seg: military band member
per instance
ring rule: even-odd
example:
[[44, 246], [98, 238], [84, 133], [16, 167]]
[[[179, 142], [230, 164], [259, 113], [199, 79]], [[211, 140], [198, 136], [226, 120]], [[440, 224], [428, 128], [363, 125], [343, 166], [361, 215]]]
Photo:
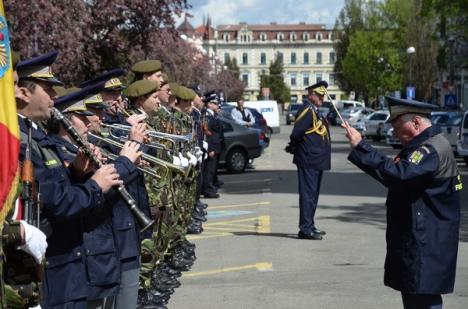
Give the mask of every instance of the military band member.
[[45, 275], [42, 287], [43, 292], [41, 305], [46, 308], [88, 308], [89, 283], [106, 284], [114, 284], [113, 275], [108, 278], [94, 277], [93, 267], [98, 259], [108, 255], [109, 250], [97, 250], [94, 240], [85, 238], [83, 217], [90, 214], [92, 210], [104, 207], [103, 193], [108, 192], [113, 186], [122, 184], [113, 165], [105, 165], [95, 171], [87, 157], [81, 153], [66, 167], [59, 154], [59, 146], [53, 143], [38, 123], [50, 119], [53, 102], [50, 96], [56, 93], [51, 87], [60, 83], [52, 74], [50, 67], [58, 54], [54, 52], [21, 62], [17, 66], [19, 80], [16, 95], [22, 143], [20, 158], [24, 157], [24, 143], [28, 130], [28, 121], [32, 127], [32, 159], [42, 198], [42, 216], [49, 220], [51, 229], [47, 236], [48, 247], [46, 252]]

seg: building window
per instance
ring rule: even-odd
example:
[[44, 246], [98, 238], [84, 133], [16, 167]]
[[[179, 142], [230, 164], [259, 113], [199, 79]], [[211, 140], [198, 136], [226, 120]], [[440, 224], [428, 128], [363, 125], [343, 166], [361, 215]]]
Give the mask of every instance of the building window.
[[260, 40], [262, 41], [266, 41], [267, 39], [267, 34], [265, 33], [261, 33], [260, 36]]
[[304, 31], [302, 38], [303, 36], [303, 41], [308, 41], [309, 39], [309, 33], [305, 32]]
[[262, 65], [266, 65], [266, 53], [264, 53], [262, 52], [260, 56], [260, 64]]
[[307, 52], [304, 53], [304, 58], [303, 60], [304, 64], [309, 64], [309, 53]]
[[283, 41], [284, 39], [284, 34], [280, 32], [281, 33], [277, 33], [277, 40], [279, 41]]
[[291, 41], [296, 41], [297, 37], [296, 33], [292, 32], [291, 32], [289, 36]]
[[297, 98], [298, 100], [297, 95], [291, 95], [290, 99], [291, 103], [297, 103]]
[[322, 64], [322, 54], [321, 52], [317, 52], [316, 57], [316, 64]]
[[248, 63], [248, 55], [247, 53], [243, 53], [242, 56], [242, 63], [243, 65], [247, 65]]
[[293, 52], [291, 54], [291, 64], [296, 64], [296, 54], [297, 53]]
[[335, 62], [335, 52], [330, 52], [329, 55], [329, 62], [330, 64], [334, 64]]
[[224, 33], [223, 35], [223, 39], [225, 42], [229, 42], [230, 38], [230, 35], [228, 33]]
[[249, 73], [242, 73], [241, 78], [242, 76], [242, 82], [244, 82], [244, 83], [248, 88], [249, 82]]
[[316, 72], [316, 83], [320, 82], [321, 80], [322, 82], [322, 73], [320, 72]]
[[316, 39], [317, 41], [321, 41], [322, 39], [322, 33], [318, 32], [317, 34], [316, 32]]
[[228, 63], [230, 61], [230, 57], [229, 53], [224, 53], [224, 64]]
[[292, 86], [296, 86], [297, 84], [297, 74], [295, 73], [290, 73], [290, 85]]
[[308, 95], [302, 95], [302, 102], [306, 102], [308, 99]]
[[310, 84], [309, 81], [309, 73], [303, 73], [303, 84], [304, 86], [308, 86]]
[[277, 58], [282, 65], [284, 63], [283, 54], [284, 53], [278, 52], [277, 54]]
[[329, 86], [334, 86], [336, 82], [336, 77], [335, 73], [329, 73], [329, 77], [328, 82]]

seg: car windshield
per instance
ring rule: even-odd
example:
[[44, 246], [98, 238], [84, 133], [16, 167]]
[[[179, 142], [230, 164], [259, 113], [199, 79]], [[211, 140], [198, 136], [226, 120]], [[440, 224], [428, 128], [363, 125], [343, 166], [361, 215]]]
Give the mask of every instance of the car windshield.
[[294, 112], [298, 110], [300, 106], [300, 104], [292, 104], [289, 106], [289, 110], [292, 112]]
[[352, 110], [353, 109], [345, 109], [341, 114], [344, 116], [349, 116]]
[[369, 120], [386, 120], [388, 116], [387, 114], [383, 113], [375, 113], [369, 116]]
[[458, 126], [459, 126], [462, 120], [463, 116], [462, 115], [458, 115], [453, 117], [448, 120], [447, 125]]

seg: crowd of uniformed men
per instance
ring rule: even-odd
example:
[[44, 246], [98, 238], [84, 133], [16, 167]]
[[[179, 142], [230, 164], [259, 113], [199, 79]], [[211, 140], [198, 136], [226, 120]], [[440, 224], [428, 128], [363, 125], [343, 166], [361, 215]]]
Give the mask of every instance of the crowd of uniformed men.
[[23, 191], [4, 224], [2, 237], [4, 257], [0, 305], [9, 308], [25, 308], [39, 305], [44, 308], [165, 308], [170, 296], [180, 284], [177, 278], [192, 265], [195, 259], [195, 245], [187, 240], [186, 234], [198, 234], [203, 231], [202, 222], [206, 221], [206, 205], [200, 201], [200, 194], [217, 198], [215, 182], [218, 156], [223, 144], [222, 126], [217, 116], [219, 102], [215, 90], [202, 94], [199, 86], [186, 87], [171, 82], [158, 59], [136, 62], [131, 68], [131, 77], [125, 86], [123, 80], [128, 75], [121, 69], [110, 70], [73, 88], [67, 88], [52, 74], [51, 67], [57, 56], [56, 51], [41, 56], [21, 61], [17, 55], [13, 55], [16, 100], [21, 140], [20, 160], [24, 169], [29, 168], [30, 179], [23, 183]]

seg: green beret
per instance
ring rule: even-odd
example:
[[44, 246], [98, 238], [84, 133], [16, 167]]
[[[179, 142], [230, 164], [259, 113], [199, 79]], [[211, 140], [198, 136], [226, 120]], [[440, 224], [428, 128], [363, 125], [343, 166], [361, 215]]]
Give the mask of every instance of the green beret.
[[157, 82], [149, 80], [138, 80], [140, 81], [136, 81], [130, 85], [128, 87], [124, 92], [124, 93], [127, 97], [134, 98], [146, 95], [155, 92], [159, 90], [159, 86]]
[[135, 73], [151, 73], [155, 72], [163, 70], [162, 69], [162, 65], [160, 61], [158, 60], [144, 60], [136, 63], [131, 67], [131, 71]]
[[11, 53], [12, 63], [13, 69], [15, 69], [17, 64], [21, 61], [20, 57], [18, 53], [12, 50], [11, 49]]
[[[196, 94], [193, 90], [183, 86], [179, 86], [175, 94], [174, 94], [177, 98], [182, 100], [189, 101], [193, 100], [196, 96]], [[172, 93], [172, 89], [171, 87], [171, 91]]]

